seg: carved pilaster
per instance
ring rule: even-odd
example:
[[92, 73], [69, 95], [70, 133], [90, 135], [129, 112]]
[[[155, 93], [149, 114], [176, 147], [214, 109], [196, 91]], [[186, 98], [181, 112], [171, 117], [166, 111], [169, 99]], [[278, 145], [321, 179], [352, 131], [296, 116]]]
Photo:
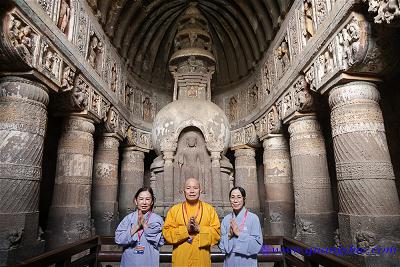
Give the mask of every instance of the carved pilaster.
[[123, 148], [122, 160], [121, 167], [121, 176], [119, 188], [119, 215], [121, 220], [129, 213], [133, 211], [133, 201], [134, 195], [138, 189], [144, 185], [144, 152], [134, 147], [127, 146]]
[[[387, 144], [382, 112], [378, 103], [380, 96], [375, 84], [367, 82], [353, 82], [337, 86], [329, 93], [329, 103], [332, 109], [331, 116], [332, 133], [338, 183], [340, 240], [342, 246], [364, 247], [362, 239], [367, 238], [366, 232], [370, 236], [366, 250], [370, 251], [373, 246], [390, 247], [394, 245], [395, 240], [400, 241], [400, 205], [395, 183], [395, 178]], [[353, 258], [359, 265], [388, 266], [396, 263], [396, 258], [380, 257], [378, 263], [375, 257], [366, 257], [367, 253]]]
[[43, 85], [26, 79], [11, 76], [0, 78], [0, 200], [0, 266], [12, 265], [15, 261], [34, 256], [42, 252], [44, 247], [44, 242], [39, 233], [39, 191], [41, 178], [43, 145], [47, 122], [47, 105], [49, 100], [48, 91]]
[[272, 134], [263, 140], [264, 153], [263, 157], [264, 169], [264, 181], [266, 192], [266, 213], [267, 223], [265, 229], [266, 235], [285, 236], [291, 237], [293, 235], [294, 219], [294, 203], [292, 181], [292, 175], [289, 148], [288, 143], [285, 136], [281, 134]]
[[47, 241], [47, 248], [53, 249], [62, 245], [90, 237], [93, 232], [91, 218], [91, 209], [90, 205], [92, 184], [93, 156], [93, 152], [94, 146], [93, 141], [94, 125], [92, 121], [88, 119], [76, 116], [70, 116], [65, 119], [62, 134], [59, 141], [55, 182], [52, 203], [49, 213], [48, 223], [46, 231]]
[[172, 151], [165, 151], [163, 152], [164, 162], [164, 185], [168, 185], [164, 187], [164, 202], [165, 206], [170, 206], [173, 204], [174, 200], [174, 187], [175, 189], [173, 173], [174, 171], [173, 161], [174, 157], [174, 152]]
[[235, 150], [235, 186], [239, 186], [243, 187], [246, 191], [246, 206], [259, 215], [260, 209], [260, 202], [258, 188], [259, 187], [257, 179], [256, 161], [255, 156], [255, 152], [254, 148], [246, 147], [248, 148], [242, 148]]
[[117, 190], [118, 192], [118, 165], [119, 153], [118, 149], [120, 140], [116, 134], [110, 134], [106, 133], [98, 138], [98, 146], [94, 156], [93, 171], [93, 184], [91, 204], [92, 204], [92, 212], [96, 234], [101, 235], [114, 235], [117, 224], [119, 222], [118, 213]]
[[217, 209], [217, 213], [221, 216], [223, 212], [222, 207], [222, 193], [221, 172], [221, 166], [220, 162], [221, 158], [221, 153], [219, 152], [211, 152], [211, 161], [212, 183], [212, 198], [213, 204]]
[[336, 228], [336, 215], [333, 209], [332, 197], [330, 179], [328, 170], [324, 138], [322, 134], [320, 126], [315, 115], [310, 114], [296, 119], [290, 122], [289, 128], [290, 138], [290, 150], [292, 166], [295, 206], [296, 238], [305, 243], [314, 246], [324, 247], [333, 245], [334, 232]]

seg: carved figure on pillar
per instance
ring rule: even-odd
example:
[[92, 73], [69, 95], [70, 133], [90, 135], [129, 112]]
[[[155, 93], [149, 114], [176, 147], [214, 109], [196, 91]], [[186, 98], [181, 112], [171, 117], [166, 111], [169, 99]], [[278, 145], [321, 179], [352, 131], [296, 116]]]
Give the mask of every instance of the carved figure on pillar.
[[153, 102], [152, 104], [150, 98], [146, 96], [144, 100], [143, 101], [143, 120], [148, 121], [152, 121], [153, 117], [152, 115], [153, 107]]
[[61, 0], [60, 5], [59, 17], [57, 25], [58, 27], [63, 33], [67, 33], [70, 19], [70, 10], [71, 12], [70, 4], [70, 0]]
[[315, 32], [314, 33], [313, 16], [313, 12], [312, 1], [310, 0], [304, 0], [304, 18], [305, 28], [303, 34], [306, 38], [307, 40], [312, 37], [314, 36]]

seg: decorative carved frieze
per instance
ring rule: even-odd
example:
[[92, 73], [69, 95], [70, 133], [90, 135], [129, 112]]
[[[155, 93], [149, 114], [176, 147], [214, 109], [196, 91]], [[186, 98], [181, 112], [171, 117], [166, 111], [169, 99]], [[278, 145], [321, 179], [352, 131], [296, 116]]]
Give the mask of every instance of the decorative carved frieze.
[[11, 45], [9, 48], [10, 52], [16, 51], [16, 53], [22, 60], [26, 64], [31, 67], [35, 65], [37, 58], [39, 48], [40, 36], [37, 30], [33, 26], [28, 23], [26, 19], [22, 17], [20, 13], [15, 10], [13, 12], [9, 13], [6, 22], [7, 26], [7, 31], [8, 39]]
[[384, 23], [390, 24], [393, 20], [394, 21], [398, 22], [398, 20], [400, 16], [400, 4], [398, 1], [394, 0], [363, 0], [363, 2], [368, 2], [369, 7], [368, 10], [369, 12], [374, 14], [374, 22], [379, 24]]
[[[127, 131], [126, 137], [127, 139], [127, 144], [131, 146], [135, 146], [146, 150], [151, 150], [152, 148], [151, 138], [150, 133], [139, 129], [133, 128], [135, 127], [130, 126]], [[171, 142], [171, 144], [174, 143], [176, 147], [176, 142]], [[168, 149], [165, 146], [164, 149]], [[171, 150], [169, 151], [174, 151], [172, 150]]]
[[230, 147], [235, 147], [248, 145], [249, 146], [253, 146], [257, 145], [258, 141], [256, 133], [256, 129], [254, 125], [255, 124], [249, 124], [249, 125], [231, 132], [231, 142]]
[[60, 54], [52, 45], [46, 38], [42, 38], [40, 49], [39, 59], [38, 64], [36, 68], [57, 84], [60, 82], [61, 70], [62, 62], [62, 58]]
[[281, 120], [279, 116], [278, 109], [275, 105], [273, 105], [268, 112], [265, 113], [262, 117], [258, 119], [254, 122], [255, 128], [257, 135], [261, 140], [265, 138], [268, 134], [277, 134], [281, 132], [281, 129], [282, 125]]
[[[88, 62], [93, 69], [95, 69], [96, 72], [100, 74], [102, 70], [102, 63], [104, 51], [104, 43], [100, 38], [98, 34], [96, 34], [94, 30], [91, 30], [90, 35], [89, 43], [86, 57]], [[107, 55], [106, 60], [105, 66], [109, 66], [110, 60], [109, 55]], [[102, 77], [106, 79], [107, 81], [108, 74], [107, 70], [105, 73], [106, 77]]]

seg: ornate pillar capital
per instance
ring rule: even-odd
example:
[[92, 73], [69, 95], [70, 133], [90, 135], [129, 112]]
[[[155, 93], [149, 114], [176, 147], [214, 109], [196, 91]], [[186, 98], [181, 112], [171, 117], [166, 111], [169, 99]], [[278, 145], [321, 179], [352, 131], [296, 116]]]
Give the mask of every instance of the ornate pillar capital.
[[255, 149], [251, 147], [247, 146], [245, 146], [235, 149], [234, 156], [235, 154], [235, 158], [242, 157], [255, 157]]

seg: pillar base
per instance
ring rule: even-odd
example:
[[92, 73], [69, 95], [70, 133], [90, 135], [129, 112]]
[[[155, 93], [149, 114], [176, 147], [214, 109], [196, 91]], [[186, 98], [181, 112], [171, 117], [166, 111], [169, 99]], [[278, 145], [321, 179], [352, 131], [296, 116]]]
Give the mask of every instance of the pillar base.
[[113, 202], [103, 201], [97, 201], [96, 206], [92, 208], [93, 217], [100, 221], [94, 221], [95, 225], [96, 235], [105, 235], [110, 236], [114, 235], [119, 221], [118, 208], [118, 202], [114, 201]]
[[60, 207], [54, 208], [53, 206], [50, 210], [47, 228], [52, 230], [46, 230], [46, 239], [48, 242], [46, 245], [47, 250], [51, 250], [66, 244], [91, 237], [94, 233], [93, 223], [90, 216], [90, 209], [88, 212], [86, 206], [82, 207]]
[[40, 235], [39, 230], [37, 227], [39, 218], [39, 212], [30, 212], [28, 213], [2, 213], [0, 216], [0, 234], [2, 242], [0, 244], [0, 266], [9, 266], [13, 265], [18, 261], [36, 256], [43, 253], [45, 244]]
[[328, 212], [326, 213], [317, 213], [297, 214], [295, 215], [296, 225], [296, 234], [295, 238], [300, 241], [310, 246], [315, 247], [322, 247], [320, 248], [333, 247], [334, 245], [334, 241], [333, 243], [337, 222], [336, 212]]
[[[354, 254], [347, 256], [347, 258], [356, 264], [362, 266], [393, 266], [400, 262], [400, 216], [398, 215], [390, 216], [392, 215], [354, 215], [339, 213], [338, 215], [340, 230], [340, 246], [347, 248], [351, 246], [362, 249], [366, 253]], [[388, 249], [395, 248], [397, 253], [373, 253], [372, 247]]]

